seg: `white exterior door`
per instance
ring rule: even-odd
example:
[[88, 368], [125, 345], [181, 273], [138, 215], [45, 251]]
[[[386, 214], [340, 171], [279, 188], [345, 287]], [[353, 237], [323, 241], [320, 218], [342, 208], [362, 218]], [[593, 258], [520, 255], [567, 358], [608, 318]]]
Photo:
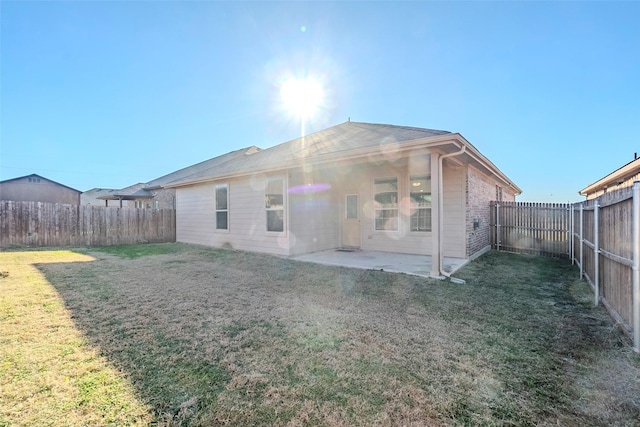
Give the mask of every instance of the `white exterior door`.
[[350, 193], [344, 195], [344, 210], [342, 220], [342, 247], [360, 248], [361, 244], [361, 233], [360, 214], [359, 195], [356, 193]]

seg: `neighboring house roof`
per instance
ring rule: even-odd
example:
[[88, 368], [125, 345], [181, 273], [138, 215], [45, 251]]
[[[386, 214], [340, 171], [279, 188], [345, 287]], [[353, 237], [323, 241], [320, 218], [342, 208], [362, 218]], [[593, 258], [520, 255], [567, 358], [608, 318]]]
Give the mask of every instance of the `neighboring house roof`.
[[446, 152], [453, 152], [465, 145], [467, 152], [464, 154], [468, 160], [477, 162], [511, 187], [519, 194], [521, 190], [484, 156], [459, 134], [446, 131], [403, 126], [354, 122], [350, 121], [262, 150], [235, 157], [231, 161], [221, 162], [214, 167], [206, 169], [168, 183], [164, 186], [171, 188], [224, 178], [297, 166], [306, 163], [321, 163], [382, 153], [392, 153], [415, 148], [440, 146]]
[[84, 196], [93, 197], [97, 197], [103, 195], [104, 195], [110, 192], [117, 191], [116, 189], [95, 188], [86, 191], [81, 194]]
[[96, 188], [92, 188], [92, 189], [82, 192], [81, 197], [81, 204], [87, 204], [96, 201], [100, 196], [104, 196], [116, 190], [114, 189]]
[[634, 160], [621, 167], [592, 184], [579, 191], [579, 195], [587, 195], [604, 190], [609, 187], [621, 184], [636, 175], [640, 174], [640, 158], [636, 157]]
[[260, 151], [260, 147], [252, 146], [237, 150], [231, 152], [187, 167], [155, 179], [146, 183], [139, 183], [122, 189], [104, 190], [108, 193], [96, 196], [95, 199], [108, 200], [125, 200], [150, 199], [154, 197], [153, 191], [164, 188], [167, 183], [181, 179], [196, 174], [212, 174], [214, 170], [218, 168], [225, 163], [237, 160], [239, 157]]
[[146, 185], [145, 183], [138, 183], [122, 189], [114, 190], [110, 190], [105, 194], [101, 196], [96, 197], [97, 199], [108, 200], [127, 200], [146, 199], [153, 198], [153, 194], [149, 191], [145, 189]]
[[78, 190], [52, 180], [37, 174], [31, 174], [29, 175], [23, 176], [6, 180], [0, 181], [0, 184], [9, 183], [13, 181], [24, 180], [22, 179], [28, 178], [32, 178], [36, 177], [45, 180], [49, 182], [71, 190], [80, 193], [82, 192]]

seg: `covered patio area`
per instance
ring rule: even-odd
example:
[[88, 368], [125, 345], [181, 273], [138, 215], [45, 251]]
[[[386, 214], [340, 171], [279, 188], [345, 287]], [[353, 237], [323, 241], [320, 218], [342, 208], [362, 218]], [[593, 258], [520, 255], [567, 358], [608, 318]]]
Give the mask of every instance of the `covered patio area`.
[[[431, 277], [432, 261], [432, 257], [427, 255], [417, 255], [372, 251], [331, 249], [323, 251], [295, 256], [290, 259], [306, 262], [363, 269], [378, 270], [397, 273], [402, 273], [424, 277]], [[443, 257], [443, 268], [446, 273], [453, 274], [468, 262], [468, 259]]]

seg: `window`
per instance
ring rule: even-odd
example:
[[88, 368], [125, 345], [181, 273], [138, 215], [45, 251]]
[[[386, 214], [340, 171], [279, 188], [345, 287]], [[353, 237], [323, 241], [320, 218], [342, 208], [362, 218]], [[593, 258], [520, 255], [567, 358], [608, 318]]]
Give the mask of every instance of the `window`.
[[216, 185], [215, 190], [216, 218], [216, 229], [221, 230], [228, 230], [228, 184], [219, 184], [221, 185]]
[[375, 213], [375, 230], [398, 230], [398, 183], [397, 178], [387, 178], [383, 179], [375, 179], [374, 183]]
[[346, 194], [345, 213], [345, 219], [358, 219], [358, 194]]
[[267, 226], [267, 231], [278, 232], [284, 231], [284, 180], [281, 178], [269, 178], [266, 183], [265, 196], [265, 203]]
[[154, 207], [155, 209], [159, 209], [159, 202], [160, 201], [156, 200], [152, 203], [154, 203]]
[[431, 218], [431, 175], [410, 176], [410, 227], [411, 231], [417, 231], [421, 232], [432, 231]]

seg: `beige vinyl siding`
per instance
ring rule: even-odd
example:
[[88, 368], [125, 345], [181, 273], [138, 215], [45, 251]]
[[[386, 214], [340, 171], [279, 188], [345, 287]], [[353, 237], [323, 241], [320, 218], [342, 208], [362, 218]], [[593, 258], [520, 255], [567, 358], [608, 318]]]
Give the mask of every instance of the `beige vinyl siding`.
[[[342, 230], [345, 194], [359, 194], [361, 249], [366, 250], [401, 253], [431, 255], [434, 231], [411, 231], [410, 176], [437, 172], [429, 169], [429, 157], [424, 151], [410, 157], [388, 161], [364, 160], [360, 163], [351, 162], [308, 170], [295, 169], [289, 172], [236, 178], [229, 180], [178, 188], [176, 192], [177, 216], [177, 241], [282, 255], [294, 255], [336, 248], [342, 245]], [[446, 160], [443, 167], [443, 256], [467, 258], [487, 246], [489, 201], [494, 198], [496, 180], [473, 167]], [[398, 178], [398, 230], [375, 230], [374, 179]], [[285, 181], [285, 210], [284, 233], [266, 232], [265, 185], [267, 177], [282, 177]], [[227, 183], [229, 193], [228, 230], [215, 230], [215, 184]], [[305, 186], [326, 185], [321, 191], [300, 191]], [[480, 218], [480, 229], [474, 231], [472, 222]], [[431, 188], [432, 198], [437, 197], [437, 188]], [[439, 225], [432, 223], [433, 230]]]
[[[265, 177], [239, 178], [228, 181], [229, 185], [229, 230], [215, 230], [215, 207], [214, 200], [215, 182], [188, 187], [181, 187], [177, 189], [177, 241], [216, 247], [229, 247], [234, 249], [283, 255], [289, 255], [289, 239], [286, 230], [287, 223], [286, 219], [287, 213], [285, 208], [285, 232], [279, 233], [266, 232], [265, 188]], [[286, 191], [286, 175], [276, 175], [285, 178], [285, 193]]]
[[[350, 173], [348, 181], [352, 187], [358, 182], [358, 189], [363, 207], [361, 226], [362, 240], [362, 249], [375, 251], [431, 255], [431, 246], [432, 232], [410, 232], [409, 173], [406, 160], [403, 162], [396, 162], [399, 166], [394, 166], [390, 163], [373, 166], [361, 166]], [[388, 231], [374, 230], [374, 178], [391, 178], [396, 176], [398, 180], [399, 214], [398, 221], [398, 230]], [[410, 174], [419, 174], [425, 171], [413, 170]], [[344, 188], [342, 192], [353, 191], [348, 188]]]
[[333, 173], [305, 173], [297, 171], [291, 174], [289, 180], [289, 229], [290, 255], [294, 255], [313, 252], [335, 248], [339, 246], [339, 227], [340, 215], [338, 211], [340, 204], [340, 196], [335, 189], [335, 181], [332, 177]]
[[176, 240], [179, 242], [196, 244], [209, 246], [213, 246], [213, 236], [215, 232], [215, 212], [214, 195], [215, 185], [212, 183], [202, 185], [179, 188], [176, 192]]
[[465, 242], [465, 179], [466, 171], [464, 166], [457, 166], [449, 165], [446, 161], [443, 170], [443, 234], [442, 247], [444, 256], [452, 257], [465, 258], [466, 247]]

